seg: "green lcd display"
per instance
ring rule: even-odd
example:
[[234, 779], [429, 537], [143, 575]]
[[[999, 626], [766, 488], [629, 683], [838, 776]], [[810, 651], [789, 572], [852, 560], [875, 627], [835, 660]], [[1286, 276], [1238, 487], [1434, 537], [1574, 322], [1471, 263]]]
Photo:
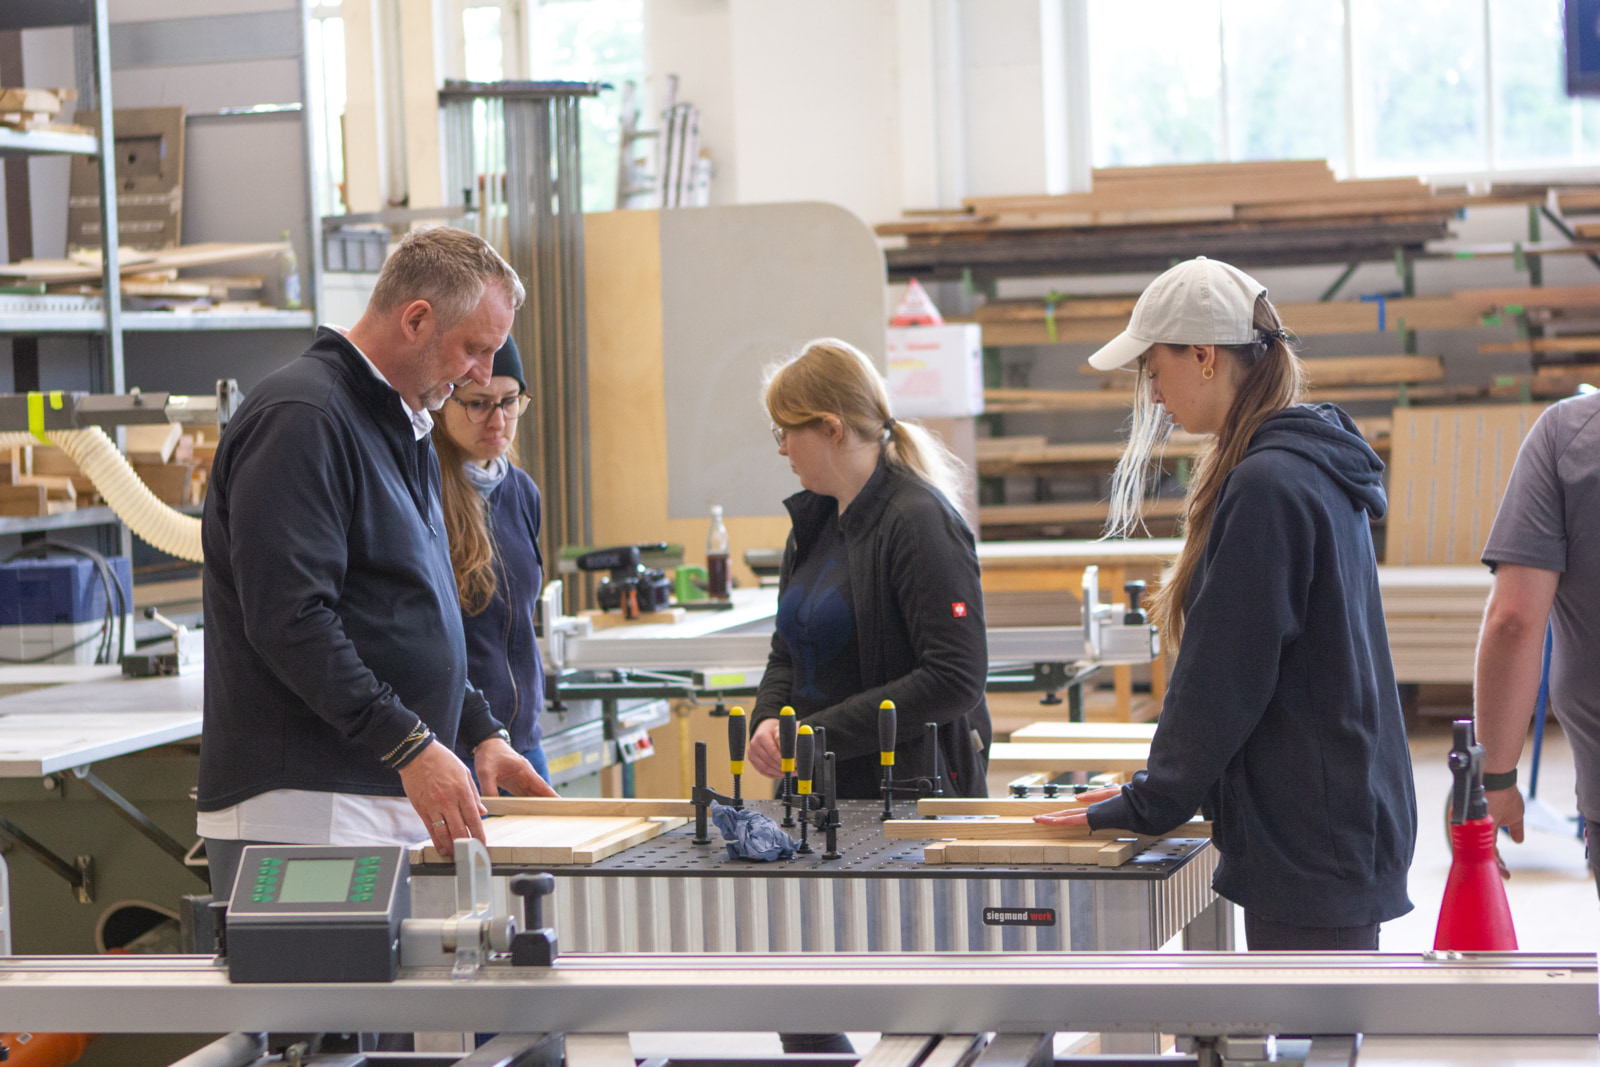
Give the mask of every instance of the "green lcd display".
[[346, 901], [356, 860], [350, 859], [290, 859], [284, 865], [282, 889], [277, 898], [280, 903], [338, 903]]

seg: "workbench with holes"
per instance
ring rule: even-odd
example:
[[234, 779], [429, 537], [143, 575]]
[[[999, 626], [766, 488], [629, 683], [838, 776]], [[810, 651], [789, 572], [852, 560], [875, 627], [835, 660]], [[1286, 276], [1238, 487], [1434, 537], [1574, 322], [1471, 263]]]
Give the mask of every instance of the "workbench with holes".
[[[926, 841], [886, 837], [880, 801], [840, 800], [839, 858], [830, 859], [814, 834], [814, 853], [768, 863], [732, 859], [715, 829], [708, 845], [695, 845], [692, 822], [590, 863], [508, 863], [496, 858], [494, 871], [501, 893], [510, 875], [549, 870], [557, 881], [551, 911], [562, 949], [578, 952], [772, 953], [1156, 950], [1181, 933], [1186, 949], [1232, 949], [1232, 907], [1210, 889], [1218, 855], [1206, 837], [1159, 839], [1116, 867], [1096, 862], [926, 863]], [[454, 909], [453, 868], [414, 855], [413, 915], [446, 918]], [[779, 800], [747, 800], [745, 805], [782, 821], [783, 805]], [[957, 836], [942, 820], [927, 832], [930, 838]], [[902, 801], [896, 808], [901, 819], [915, 818], [913, 806]], [[490, 818], [491, 856], [496, 834]]]

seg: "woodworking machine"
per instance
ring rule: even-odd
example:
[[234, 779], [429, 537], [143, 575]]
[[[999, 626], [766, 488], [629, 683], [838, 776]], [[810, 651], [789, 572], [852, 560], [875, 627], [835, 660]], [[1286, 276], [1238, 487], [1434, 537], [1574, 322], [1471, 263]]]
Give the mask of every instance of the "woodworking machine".
[[[14, 957], [0, 960], [0, 1031], [128, 1033], [236, 1031], [198, 1063], [339, 1065], [417, 1062], [371, 1055], [268, 1054], [262, 1050], [322, 1032], [500, 1033], [477, 1053], [423, 1059], [430, 1064], [575, 1067], [634, 1061], [623, 1036], [633, 1032], [814, 1031], [819, 1028], [886, 1033], [870, 1060], [873, 1067], [1034, 1067], [1055, 1062], [1051, 1049], [1055, 1032], [1099, 1031], [1103, 1042], [1175, 1033], [1186, 1053], [1160, 1062], [1201, 1067], [1271, 1060], [1284, 1064], [1593, 1063], [1600, 1020], [1594, 955], [1197, 954], [1016, 952], [795, 955], [563, 955], [536, 910], [547, 883], [526, 875], [513, 886], [527, 906], [521, 916], [498, 909], [484, 890], [486, 858], [480, 845], [463, 838], [455, 913], [443, 920], [421, 921], [403, 914], [405, 853], [309, 846], [250, 847], [229, 908], [224, 956]], [[1098, 1064], [1149, 1064], [1141, 1055], [1096, 1057]], [[742, 1063], [816, 1063], [808, 1058], [747, 1057]]]

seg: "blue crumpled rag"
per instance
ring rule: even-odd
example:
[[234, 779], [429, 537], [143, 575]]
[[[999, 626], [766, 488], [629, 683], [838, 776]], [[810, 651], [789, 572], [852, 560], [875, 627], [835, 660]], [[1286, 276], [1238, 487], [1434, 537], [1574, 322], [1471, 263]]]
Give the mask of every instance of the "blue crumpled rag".
[[732, 808], [713, 801], [710, 807], [711, 816], [726, 842], [729, 858], [768, 861], [793, 858], [797, 844], [772, 818], [753, 810]]

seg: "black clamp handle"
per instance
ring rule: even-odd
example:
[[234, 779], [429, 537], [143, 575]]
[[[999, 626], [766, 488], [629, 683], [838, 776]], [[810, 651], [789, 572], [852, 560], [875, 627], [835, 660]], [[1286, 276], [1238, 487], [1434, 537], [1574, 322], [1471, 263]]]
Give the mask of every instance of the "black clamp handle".
[[1140, 602], [1146, 590], [1146, 581], [1137, 579], [1124, 582], [1124, 589], [1128, 596], [1128, 607], [1124, 615], [1123, 624], [1132, 626], [1148, 624], [1148, 612], [1140, 606]]
[[524, 928], [513, 937], [511, 947], [512, 962], [514, 966], [535, 967], [551, 967], [559, 954], [556, 930], [543, 926], [541, 898], [554, 894], [555, 882], [552, 874], [545, 872], [536, 874], [519, 874], [512, 877], [508, 883], [509, 892], [524, 899]]

